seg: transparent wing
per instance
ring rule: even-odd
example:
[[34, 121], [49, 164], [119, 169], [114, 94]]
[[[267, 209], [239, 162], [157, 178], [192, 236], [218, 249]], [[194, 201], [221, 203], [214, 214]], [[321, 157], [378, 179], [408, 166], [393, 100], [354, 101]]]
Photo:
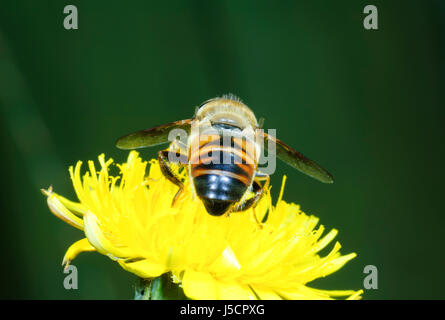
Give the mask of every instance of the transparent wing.
[[170, 123], [152, 128], [139, 131], [126, 135], [120, 138], [116, 142], [116, 146], [121, 149], [132, 149], [148, 147], [166, 143], [168, 142], [168, 136], [170, 131], [174, 129], [181, 129], [185, 130], [189, 135], [191, 123], [193, 119], [187, 119]]
[[280, 159], [301, 172], [311, 177], [324, 183], [333, 183], [333, 179], [332, 175], [316, 163], [290, 147], [278, 139], [265, 133], [262, 133], [264, 140], [264, 145], [267, 150], [268, 146], [268, 143], [273, 142], [276, 144], [276, 156]]

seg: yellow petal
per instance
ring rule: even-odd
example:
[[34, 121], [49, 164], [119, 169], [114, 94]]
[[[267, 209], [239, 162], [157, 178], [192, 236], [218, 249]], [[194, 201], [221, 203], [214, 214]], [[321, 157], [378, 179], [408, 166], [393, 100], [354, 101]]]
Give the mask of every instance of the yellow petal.
[[75, 227], [83, 231], [84, 225], [82, 219], [73, 214], [70, 210], [68, 210], [62, 202], [57, 194], [52, 191], [52, 187], [47, 189], [49, 190], [41, 189], [42, 193], [47, 196], [47, 203], [50, 210], [53, 214], [62, 220]]
[[235, 254], [229, 245], [228, 245], [219, 257], [211, 266], [212, 270], [216, 273], [222, 273], [235, 272], [240, 270], [241, 266]]
[[346, 299], [349, 300], [359, 300], [363, 297], [360, 295], [362, 295], [364, 291], [363, 290], [359, 290], [357, 291]]
[[88, 211], [84, 216], [84, 228], [85, 234], [91, 244], [95, 247], [97, 251], [109, 257], [113, 260], [117, 260], [121, 258], [125, 258], [129, 257], [129, 256], [125, 249], [112, 243], [107, 238], [104, 234], [104, 230], [100, 226], [99, 221], [95, 215]]
[[330, 300], [332, 299], [328, 293], [320, 290], [315, 290], [307, 287], [303, 285], [299, 285], [294, 290], [290, 291], [280, 291], [279, 294], [286, 299], [291, 300]]
[[255, 287], [252, 288], [257, 295], [261, 300], [282, 300], [282, 296], [281, 298], [277, 293], [272, 290], [262, 289]]
[[310, 289], [317, 293], [329, 295], [331, 297], [344, 297], [349, 296], [347, 299], [353, 300], [362, 298], [360, 296], [363, 292], [363, 290], [353, 291], [355, 290], [323, 290], [311, 288]]
[[72, 244], [66, 252], [62, 262], [62, 264], [66, 269], [72, 260], [73, 260], [82, 252], [87, 252], [96, 250], [89, 242], [87, 238], [84, 238]]
[[356, 253], [350, 253], [350, 254], [339, 256], [336, 258], [331, 260], [323, 267], [322, 272], [323, 276], [325, 276], [331, 274], [335, 272], [344, 266], [347, 262], [356, 257]]
[[141, 278], [152, 278], [157, 277], [168, 271], [164, 265], [157, 264], [150, 262], [146, 259], [138, 261], [128, 263], [123, 260], [118, 260], [118, 263], [127, 271], [131, 272], [135, 274]]
[[332, 229], [331, 231], [315, 244], [313, 250], [315, 251], [313, 252], [318, 252], [322, 250], [324, 248], [335, 238], [338, 233], [339, 232], [335, 229]]
[[217, 299], [222, 300], [257, 300], [257, 298], [253, 291], [246, 285], [241, 284], [235, 281], [230, 282], [216, 281]]
[[84, 205], [80, 204], [82, 203], [74, 202], [60, 195], [57, 195], [57, 197], [64, 206], [74, 214], [81, 217], [87, 212], [87, 210]]
[[189, 298], [201, 300], [253, 300], [258, 299], [254, 293], [247, 285], [243, 285], [235, 281], [219, 281], [206, 272], [199, 272], [192, 270], [187, 270], [184, 274], [182, 281], [184, 292]]
[[186, 296], [192, 299], [210, 300], [214, 300], [218, 299], [218, 294], [216, 286], [216, 282], [214, 278], [208, 273], [202, 272], [197, 272], [193, 270], [186, 270], [183, 277], [182, 282], [183, 289]]

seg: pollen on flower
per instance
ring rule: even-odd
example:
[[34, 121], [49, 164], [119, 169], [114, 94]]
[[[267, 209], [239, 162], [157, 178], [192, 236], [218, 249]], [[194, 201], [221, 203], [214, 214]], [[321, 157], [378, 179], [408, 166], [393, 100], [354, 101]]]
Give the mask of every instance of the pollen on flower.
[[[85, 237], [72, 245], [67, 251], [63, 260], [65, 265], [71, 261], [82, 251], [96, 251], [119, 263], [124, 269], [142, 278], [153, 278], [169, 272], [173, 283], [180, 283], [189, 299], [329, 299], [339, 297], [354, 299], [361, 298], [362, 290], [321, 290], [312, 288], [306, 285], [316, 279], [333, 273], [354, 257], [355, 253], [340, 255], [340, 245], [337, 241], [326, 256], [320, 256], [319, 252], [329, 244], [338, 233], [335, 229], [323, 236], [324, 226], [318, 226], [318, 218], [306, 215], [298, 205], [282, 201], [284, 184], [277, 202], [274, 207], [269, 191], [255, 208], [225, 217], [215, 217], [208, 214], [200, 200], [195, 198], [187, 179], [186, 170], [177, 169], [185, 183], [186, 189], [182, 197], [172, 207], [172, 200], [179, 189], [163, 176], [156, 160], [143, 161], [135, 151], [131, 151], [125, 163], [114, 165], [112, 159], [105, 160], [105, 155], [100, 155], [98, 169], [92, 161], [88, 161], [88, 171], [81, 173], [82, 161], [69, 169], [72, 182], [79, 202], [73, 202], [55, 193], [50, 189], [44, 191], [51, 211], [62, 220], [83, 231]], [[111, 176], [109, 170], [113, 165], [121, 171], [119, 175]], [[252, 217], [253, 213], [263, 223], [261, 229]]]

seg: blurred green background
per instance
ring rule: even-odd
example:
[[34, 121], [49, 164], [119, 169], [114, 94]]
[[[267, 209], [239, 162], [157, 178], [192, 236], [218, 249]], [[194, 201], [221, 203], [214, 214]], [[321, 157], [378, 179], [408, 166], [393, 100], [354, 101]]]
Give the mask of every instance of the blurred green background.
[[[125, 161], [127, 152], [114, 148], [116, 138], [129, 132], [192, 116], [195, 106], [210, 98], [230, 92], [240, 96], [265, 122], [265, 128], [276, 128], [278, 137], [327, 168], [336, 178], [334, 185], [324, 185], [301, 174], [279, 161], [272, 182], [276, 196], [284, 172], [288, 177], [285, 199], [302, 204], [303, 211], [316, 215], [328, 229], [338, 228], [343, 253], [357, 252], [358, 256], [338, 272], [312, 284], [320, 289], [358, 289], [363, 287], [364, 265], [375, 265], [379, 272], [378, 290], [365, 290], [364, 299], [444, 299], [443, 255], [444, 195], [444, 82], [445, 6], [443, 1], [168, 1], [163, 4], [159, 1], [11, 1], [0, 2], [0, 100], [2, 165], [0, 299], [132, 299], [134, 277], [104, 256], [94, 253], [81, 254], [74, 262], [79, 272], [79, 290], [64, 290], [64, 275], [60, 263], [67, 247], [82, 236], [81, 232], [60, 221], [51, 214], [39, 189], [53, 184], [57, 192], [75, 199], [67, 168], [79, 160], [95, 159], [102, 152], [118, 161]], [[379, 31], [368, 31], [363, 28], [363, 8], [368, 4], [375, 4], [379, 11]], [[69, 4], [77, 5], [79, 15], [79, 30], [65, 30], [63, 8]], [[157, 148], [142, 151], [143, 157], [154, 158]]]

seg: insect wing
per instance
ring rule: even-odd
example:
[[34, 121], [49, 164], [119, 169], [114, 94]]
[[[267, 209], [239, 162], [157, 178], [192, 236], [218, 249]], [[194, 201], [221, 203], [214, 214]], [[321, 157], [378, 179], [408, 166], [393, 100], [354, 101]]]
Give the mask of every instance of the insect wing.
[[193, 119], [189, 119], [185, 120], [181, 120], [152, 128], [139, 131], [126, 135], [118, 139], [116, 143], [116, 146], [121, 149], [132, 149], [148, 147], [166, 143], [168, 142], [168, 137], [171, 130], [176, 129], [180, 129], [185, 130], [189, 135], [191, 124]]
[[298, 152], [284, 143], [278, 139], [265, 133], [262, 133], [264, 140], [264, 145], [265, 149], [268, 149], [268, 144], [272, 142], [276, 144], [276, 156], [280, 159], [301, 172], [311, 177], [324, 183], [333, 183], [333, 179], [332, 175], [313, 161], [307, 158], [302, 154]]

